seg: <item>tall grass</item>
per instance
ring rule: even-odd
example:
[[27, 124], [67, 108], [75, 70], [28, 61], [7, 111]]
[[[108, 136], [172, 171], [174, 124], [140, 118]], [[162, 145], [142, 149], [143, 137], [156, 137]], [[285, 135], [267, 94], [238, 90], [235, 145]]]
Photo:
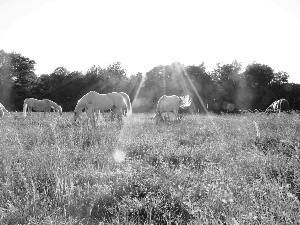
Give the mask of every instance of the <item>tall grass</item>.
[[72, 114], [65, 112], [61, 118], [55, 114], [45, 117], [41, 114], [37, 113], [30, 117], [15, 120], [11, 117], [4, 117], [0, 122], [0, 224], [7, 224], [293, 224], [300, 223], [299, 201], [300, 197], [300, 163], [299, 156], [300, 120], [297, 114], [280, 114], [266, 115], [262, 113], [239, 115], [187, 115], [180, 122], [155, 124], [149, 114], [134, 114], [121, 126], [114, 122], [100, 122], [95, 130], [84, 124], [80, 126], [71, 125]]

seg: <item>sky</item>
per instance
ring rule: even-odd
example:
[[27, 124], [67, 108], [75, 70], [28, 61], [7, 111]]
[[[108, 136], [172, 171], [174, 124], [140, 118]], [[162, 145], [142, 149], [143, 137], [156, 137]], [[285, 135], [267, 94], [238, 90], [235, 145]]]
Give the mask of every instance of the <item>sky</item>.
[[36, 75], [52, 73], [57, 67], [64, 66], [70, 71], [80, 71], [85, 72], [94, 65], [98, 65], [104, 68], [113, 63], [119, 61], [129, 75], [139, 72], [144, 73], [159, 65], [168, 65], [176, 61], [186, 65], [199, 65], [203, 62], [209, 72], [219, 63], [230, 63], [234, 60], [241, 62], [244, 67], [254, 62], [269, 65], [275, 72], [282, 71], [287, 72], [290, 77], [289, 82], [300, 83], [300, 1], [296, 0], [161, 0], [13, 0], [0, 0], [0, 48], [7, 52], [16, 52], [35, 61]]

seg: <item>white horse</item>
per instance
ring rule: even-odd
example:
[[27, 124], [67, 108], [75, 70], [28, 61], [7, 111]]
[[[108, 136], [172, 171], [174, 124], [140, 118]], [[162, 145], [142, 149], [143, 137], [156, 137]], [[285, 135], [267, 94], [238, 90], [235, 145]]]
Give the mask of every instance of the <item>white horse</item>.
[[7, 112], [8, 114], [8, 110], [6, 110], [6, 109], [0, 102], [0, 118], [2, 118]]
[[23, 114], [25, 118], [26, 116], [26, 112], [28, 107], [28, 112], [30, 116], [33, 110], [37, 112], [44, 112], [44, 117], [48, 111], [49, 115], [50, 114], [51, 108], [60, 113], [61, 116], [62, 114], [62, 107], [60, 106], [56, 103], [48, 99], [39, 100], [32, 98], [26, 98], [24, 101], [23, 110]]
[[127, 116], [128, 113], [129, 117], [132, 113], [132, 108], [129, 96], [124, 92], [118, 92], [122, 95], [126, 102], [126, 104], [123, 104], [122, 108], [122, 112], [124, 116]]
[[265, 112], [267, 113], [274, 112], [279, 112], [288, 111], [289, 109], [289, 102], [285, 99], [281, 99], [276, 101], [275, 101], [267, 108]]
[[[123, 106], [122, 107], [122, 115], [126, 117], [127, 115], [127, 113], [129, 117], [132, 113], [132, 108], [129, 96], [124, 92], [119, 92], [123, 97], [125, 101], [124, 102]], [[112, 110], [113, 109], [108, 109], [110, 110], [95, 110], [96, 121], [97, 120], [100, 118], [100, 114], [102, 114], [103, 118], [104, 118], [105, 111], [110, 111], [111, 114]]]
[[[77, 119], [81, 119], [81, 114], [84, 109], [89, 119], [91, 119], [93, 127], [97, 126], [96, 125], [95, 120], [95, 112], [99, 111], [102, 112], [106, 110], [112, 110], [112, 116], [117, 115], [119, 121], [122, 121], [122, 107], [126, 104], [127, 104], [126, 100], [121, 93], [114, 92], [106, 94], [100, 94], [94, 91], [90, 91], [79, 100], [75, 108], [74, 113], [73, 123], [76, 123]], [[129, 104], [126, 108], [130, 108]]]
[[174, 114], [173, 120], [177, 120], [178, 118], [178, 114], [179, 108], [183, 108], [187, 107], [191, 105], [191, 100], [188, 95], [180, 97], [179, 97], [175, 95], [169, 96], [164, 95], [158, 100], [155, 118], [155, 122], [156, 124], [160, 121], [165, 121], [168, 119], [166, 118], [171, 118], [170, 116], [171, 114], [170, 113]]

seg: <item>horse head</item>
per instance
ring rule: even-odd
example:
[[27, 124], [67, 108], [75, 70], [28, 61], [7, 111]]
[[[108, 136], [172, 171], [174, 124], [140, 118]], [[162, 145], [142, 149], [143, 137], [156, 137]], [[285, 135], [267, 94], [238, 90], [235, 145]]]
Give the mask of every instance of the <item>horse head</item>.
[[60, 115], [61, 117], [62, 115], [62, 107], [60, 106], [58, 106], [58, 111]]
[[75, 108], [74, 113], [73, 121], [73, 125], [76, 125], [77, 123], [77, 121], [81, 121], [82, 120], [81, 113], [82, 115], [82, 110], [78, 110], [78, 108]]
[[156, 124], [161, 121], [163, 120], [161, 113], [157, 112], [154, 117], [155, 124]]

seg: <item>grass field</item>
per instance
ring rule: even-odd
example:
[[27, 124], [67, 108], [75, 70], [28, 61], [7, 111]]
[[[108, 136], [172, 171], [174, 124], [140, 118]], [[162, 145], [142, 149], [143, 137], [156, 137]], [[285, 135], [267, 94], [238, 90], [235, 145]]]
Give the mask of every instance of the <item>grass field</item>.
[[226, 224], [300, 224], [300, 151], [300, 119], [297, 114], [280, 114], [266, 115], [262, 113], [239, 115], [187, 115], [179, 122], [154, 125], [151, 114], [133, 114], [121, 128], [117, 123], [101, 121], [96, 129], [90, 129], [86, 126], [71, 126], [72, 113], [65, 113], [60, 118], [57, 113], [45, 117], [37, 113], [30, 117], [15, 120], [11, 117], [0, 118], [0, 224]]

